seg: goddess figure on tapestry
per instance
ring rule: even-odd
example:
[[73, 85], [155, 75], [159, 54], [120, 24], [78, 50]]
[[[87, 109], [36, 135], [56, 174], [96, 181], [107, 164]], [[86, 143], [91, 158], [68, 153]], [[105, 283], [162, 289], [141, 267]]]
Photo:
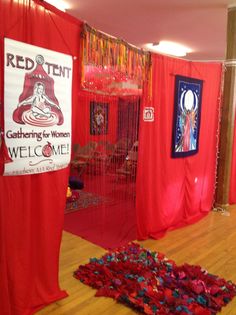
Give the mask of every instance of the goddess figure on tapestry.
[[201, 113], [202, 91], [203, 81], [198, 79], [176, 75], [175, 78], [175, 89], [174, 108], [174, 112], [172, 142], [172, 157], [183, 157], [192, 155], [198, 152], [199, 141], [199, 137], [200, 121]]
[[198, 99], [197, 94], [190, 90], [186, 91], [185, 91], [181, 94], [180, 103], [181, 112], [179, 124], [181, 134], [182, 134], [176, 151], [180, 152], [184, 152], [194, 150], [196, 149], [196, 144], [197, 140], [195, 135], [194, 134], [196, 126], [196, 114], [198, 107]]

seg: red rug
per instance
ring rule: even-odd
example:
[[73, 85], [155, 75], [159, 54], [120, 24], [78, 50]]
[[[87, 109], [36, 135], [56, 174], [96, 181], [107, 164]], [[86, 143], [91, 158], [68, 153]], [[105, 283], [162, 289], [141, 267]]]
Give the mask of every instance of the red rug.
[[220, 311], [236, 294], [236, 286], [232, 283], [209, 273], [200, 267], [186, 264], [181, 266], [177, 266], [174, 261], [167, 259], [163, 254], [149, 251], [136, 244], [132, 243], [128, 245], [109, 252], [99, 259], [93, 257], [88, 264], [81, 266], [75, 271], [74, 276], [84, 283], [98, 290], [95, 296], [104, 296], [111, 297], [143, 313], [153, 315], [168, 315], [172, 314], [185, 315], [213, 315]]
[[65, 215], [64, 224], [64, 230], [81, 237], [93, 243], [106, 249], [112, 249], [126, 244], [131, 241], [137, 239], [136, 230], [136, 216], [134, 207], [132, 203], [125, 202], [115, 205], [104, 205], [85, 208]]
[[84, 189], [79, 191], [79, 199], [65, 210], [64, 229], [68, 232], [72, 233], [106, 249], [112, 249], [126, 244], [129, 242], [137, 239], [136, 230], [135, 190], [135, 183], [120, 181], [116, 181], [115, 178], [109, 175], [103, 176], [92, 176], [86, 173], [83, 179], [84, 185]]

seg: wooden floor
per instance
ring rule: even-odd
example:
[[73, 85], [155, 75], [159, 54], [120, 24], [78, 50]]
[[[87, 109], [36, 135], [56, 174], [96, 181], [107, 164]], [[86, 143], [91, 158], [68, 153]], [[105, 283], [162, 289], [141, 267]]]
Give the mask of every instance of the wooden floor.
[[[211, 273], [216, 274], [236, 283], [236, 206], [229, 209], [230, 217], [217, 212], [212, 212], [198, 223], [175, 231], [170, 232], [163, 238], [159, 240], [150, 240], [139, 242], [146, 248], [165, 253], [167, 257], [174, 260], [178, 265], [186, 262], [190, 264], [199, 264]], [[52, 304], [37, 313], [41, 315], [130, 315], [137, 313], [127, 307], [120, 304], [109, 298], [94, 297], [95, 291], [82, 283], [71, 276], [78, 265], [87, 263], [90, 257], [99, 257], [105, 253], [105, 250], [82, 239], [69, 233], [64, 232], [60, 260], [60, 280], [61, 288], [68, 292], [69, 297]], [[219, 314], [230, 315], [236, 315], [236, 298]]]

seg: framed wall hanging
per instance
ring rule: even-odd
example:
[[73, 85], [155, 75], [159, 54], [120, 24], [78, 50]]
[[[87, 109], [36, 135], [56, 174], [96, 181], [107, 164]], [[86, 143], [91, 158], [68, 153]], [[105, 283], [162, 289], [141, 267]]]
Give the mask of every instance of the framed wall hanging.
[[93, 101], [91, 102], [90, 103], [90, 134], [93, 135], [103, 135], [108, 133], [108, 116], [109, 104], [107, 103], [102, 103]]
[[201, 111], [202, 91], [203, 82], [202, 80], [176, 75], [175, 78], [175, 86], [174, 109], [173, 129], [172, 142], [172, 157], [183, 157], [192, 155], [198, 153]]

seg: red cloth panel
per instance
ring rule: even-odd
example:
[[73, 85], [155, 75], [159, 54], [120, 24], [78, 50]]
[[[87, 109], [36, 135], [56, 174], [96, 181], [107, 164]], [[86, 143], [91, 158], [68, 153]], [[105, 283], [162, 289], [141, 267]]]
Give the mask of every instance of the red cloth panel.
[[[214, 197], [217, 132], [219, 99], [222, 66], [221, 64], [190, 62], [159, 55], [152, 55], [153, 71], [153, 95], [152, 104], [148, 103], [142, 106], [153, 106], [155, 111], [155, 122], [144, 122], [141, 118], [140, 129], [140, 146], [138, 162], [137, 189], [136, 199], [138, 236], [140, 240], [150, 237], [157, 238], [163, 236], [165, 232], [197, 221], [209, 212], [212, 207]], [[171, 158], [171, 147], [174, 106], [174, 90], [175, 74], [191, 77], [203, 80], [203, 91], [199, 143], [199, 152], [195, 155], [185, 158]]]
[[[58, 270], [59, 252], [63, 225], [68, 177], [68, 168], [56, 172], [25, 176], [9, 177], [0, 176], [0, 275], [0, 313], [4, 315], [29, 315], [51, 302], [67, 296], [65, 292], [60, 289], [58, 281]], [[0, 103], [3, 104], [3, 38], [7, 37], [74, 56], [74, 63], [72, 100], [73, 104], [72, 113], [76, 113], [77, 88], [79, 84], [79, 40], [81, 23], [46, 4], [44, 9], [40, 1], [33, 1], [27, 0], [16, 2], [17, 1], [0, 1], [0, 26], [1, 52], [0, 65], [1, 69], [0, 84]], [[0, 112], [3, 124], [3, 112], [1, 107]]]
[[[77, 114], [74, 118], [74, 124], [76, 127], [74, 131], [73, 138], [73, 143], [78, 143], [81, 145], [86, 145], [89, 141], [93, 141], [98, 142], [104, 138], [111, 143], [115, 143], [117, 139], [117, 127], [118, 105], [118, 99], [116, 96], [112, 96], [100, 95], [89, 92], [83, 91], [79, 91], [77, 102], [78, 107], [76, 110]], [[108, 104], [108, 129], [106, 135], [90, 135], [90, 102], [94, 102], [99, 103]]]

